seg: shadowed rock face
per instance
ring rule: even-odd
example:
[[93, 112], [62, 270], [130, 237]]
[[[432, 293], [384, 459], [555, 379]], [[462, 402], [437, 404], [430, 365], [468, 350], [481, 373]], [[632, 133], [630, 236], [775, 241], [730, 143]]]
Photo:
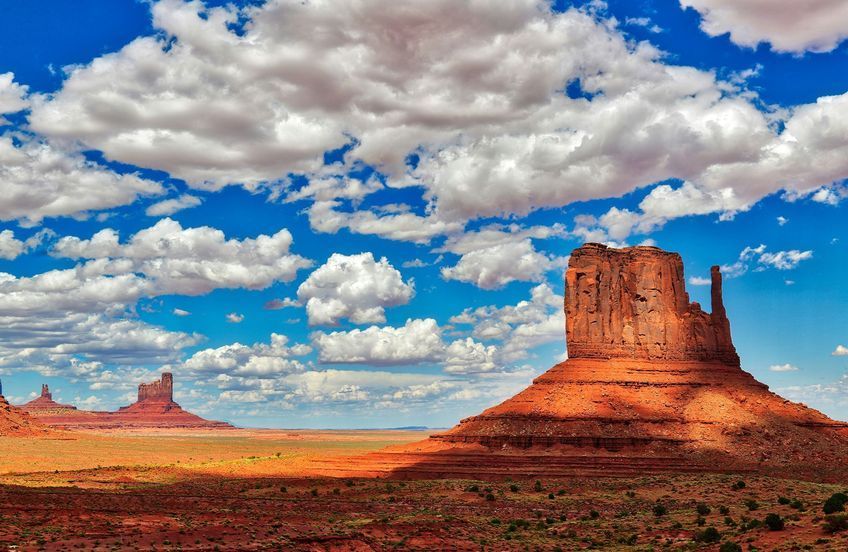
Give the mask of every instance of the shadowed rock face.
[[598, 244], [588, 244], [572, 252], [566, 275], [566, 333], [569, 358], [614, 358], [718, 361], [739, 367], [739, 358], [731, 341], [730, 326], [722, 301], [721, 276], [718, 266], [712, 268], [712, 314], [705, 313], [698, 303], [690, 303], [685, 287], [682, 259], [678, 254], [667, 252], [655, 247], [640, 247], [614, 249]]

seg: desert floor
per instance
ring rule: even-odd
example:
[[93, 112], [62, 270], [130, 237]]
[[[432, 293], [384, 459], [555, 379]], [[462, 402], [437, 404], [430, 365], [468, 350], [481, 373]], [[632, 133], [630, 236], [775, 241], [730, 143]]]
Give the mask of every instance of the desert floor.
[[[342, 479], [310, 477], [317, 460], [345, 462], [346, 457], [424, 438], [428, 434], [416, 431], [298, 431], [235, 430], [206, 432], [68, 433], [48, 438], [0, 438], [0, 550], [164, 550], [716, 550], [735, 542], [744, 550], [848, 550], [848, 530], [829, 532], [835, 521], [826, 519], [821, 506], [834, 493], [848, 491], [848, 486], [785, 480], [757, 476], [701, 475], [652, 476], [635, 479], [562, 479], [513, 481]], [[761, 524], [771, 512], [783, 521], [784, 529], [774, 531]]]

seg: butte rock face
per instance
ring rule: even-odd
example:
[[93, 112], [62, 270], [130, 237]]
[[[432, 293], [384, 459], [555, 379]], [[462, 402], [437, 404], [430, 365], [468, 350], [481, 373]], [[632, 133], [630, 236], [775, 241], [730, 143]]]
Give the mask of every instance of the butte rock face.
[[705, 313], [698, 303], [690, 303], [685, 287], [682, 259], [679, 255], [651, 247], [612, 249], [596, 244], [589, 244], [572, 252], [566, 276], [566, 330], [569, 358], [692, 361], [718, 362], [738, 367], [740, 362], [732, 342], [729, 323], [723, 303], [720, 271], [718, 267], [712, 267], [712, 313]]
[[[131, 405], [119, 408], [117, 412], [98, 412], [78, 410], [74, 407], [53, 402], [46, 385], [42, 386], [42, 396], [22, 406], [33, 416], [46, 425], [68, 429], [221, 429], [233, 428], [229, 423], [207, 420], [185, 410], [173, 400], [173, 374], [165, 372], [159, 381], [138, 384], [138, 400]], [[52, 408], [53, 404], [62, 408]]]
[[589, 243], [573, 251], [566, 274], [565, 313], [568, 360], [551, 368], [516, 396], [422, 442], [380, 452], [362, 459], [363, 472], [401, 476], [628, 475], [655, 472], [696, 471], [754, 471], [820, 478], [848, 476], [848, 424], [834, 421], [814, 410], [775, 395], [740, 367], [723, 301], [721, 275], [717, 266], [712, 269], [711, 313], [688, 299], [681, 256], [653, 247], [612, 248]]
[[48, 434], [48, 430], [41, 424], [32, 418], [25, 412], [9, 403], [3, 395], [2, 388], [2, 383], [0, 383], [0, 436], [27, 436]]

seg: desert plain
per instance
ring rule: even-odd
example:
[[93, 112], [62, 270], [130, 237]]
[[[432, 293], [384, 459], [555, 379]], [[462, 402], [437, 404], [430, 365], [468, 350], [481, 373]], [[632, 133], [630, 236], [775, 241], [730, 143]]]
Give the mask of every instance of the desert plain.
[[[332, 477], [320, 475], [347, 463], [351, 457], [424, 439], [426, 431], [194, 430], [96, 431], [56, 432], [47, 437], [0, 437], [0, 546], [10, 550], [655, 550], [848, 550], [848, 532], [834, 530], [822, 507], [833, 494], [848, 491], [848, 485], [780, 479], [751, 474], [657, 474], [634, 478], [576, 477], [566, 478], [408, 479], [400, 473], [371, 477]], [[774, 513], [784, 526], [778, 531], [765, 523]]]

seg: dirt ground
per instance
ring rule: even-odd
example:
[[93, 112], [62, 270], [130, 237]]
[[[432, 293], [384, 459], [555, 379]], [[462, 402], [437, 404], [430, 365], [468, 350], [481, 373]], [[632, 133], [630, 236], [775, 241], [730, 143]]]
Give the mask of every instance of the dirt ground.
[[[500, 481], [442, 480], [340, 479], [304, 477], [315, 458], [353, 455], [424, 438], [426, 433], [411, 431], [369, 431], [343, 432], [235, 430], [231, 432], [72, 434], [51, 438], [0, 438], [0, 550], [604, 550], [715, 550], [736, 542], [745, 550], [848, 550], [848, 531], [829, 533], [822, 506], [833, 493], [848, 491], [848, 486], [751, 476], [709, 475], [654, 476], [631, 479], [597, 478]], [[773, 531], [761, 524], [773, 512], [783, 521], [783, 529]]]

